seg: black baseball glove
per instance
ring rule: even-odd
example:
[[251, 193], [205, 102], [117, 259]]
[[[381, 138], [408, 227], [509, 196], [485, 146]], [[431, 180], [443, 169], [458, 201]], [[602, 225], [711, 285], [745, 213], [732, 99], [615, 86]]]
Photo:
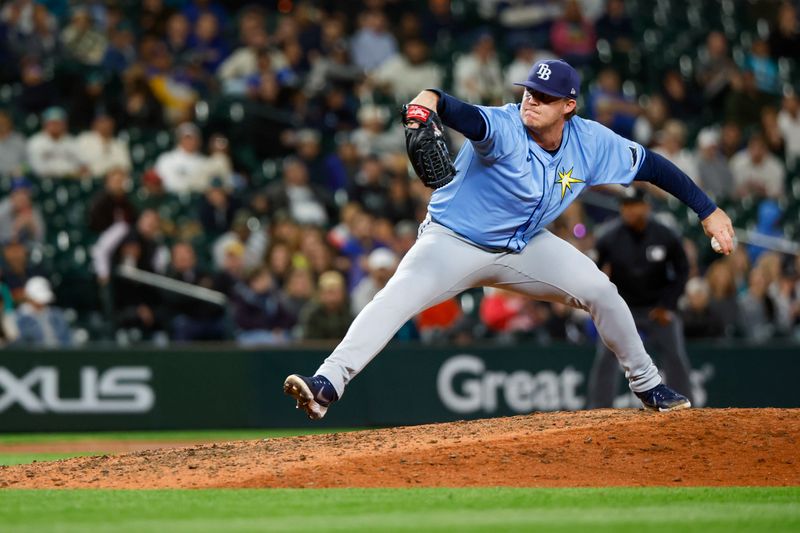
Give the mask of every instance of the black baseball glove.
[[[403, 106], [401, 114], [404, 126], [407, 152], [411, 163], [415, 171], [426, 187], [437, 189], [446, 185], [451, 182], [456, 173], [444, 140], [442, 123], [436, 112], [424, 106], [413, 104]], [[418, 127], [408, 127], [413, 124], [418, 124]]]

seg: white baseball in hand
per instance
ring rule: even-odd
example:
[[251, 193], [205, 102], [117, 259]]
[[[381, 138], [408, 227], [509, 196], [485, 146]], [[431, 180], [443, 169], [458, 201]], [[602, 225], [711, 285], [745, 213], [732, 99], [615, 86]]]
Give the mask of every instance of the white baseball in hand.
[[715, 253], [722, 253], [722, 249], [721, 245], [717, 239], [716, 237], [712, 237], [711, 240], [711, 246]]

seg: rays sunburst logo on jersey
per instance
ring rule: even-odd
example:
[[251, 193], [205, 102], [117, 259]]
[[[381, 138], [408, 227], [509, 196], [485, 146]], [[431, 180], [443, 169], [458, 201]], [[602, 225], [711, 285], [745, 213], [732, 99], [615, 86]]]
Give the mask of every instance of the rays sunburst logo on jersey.
[[572, 177], [574, 167], [565, 172], [564, 170], [558, 171], [558, 178], [555, 183], [561, 185], [561, 199], [563, 200], [567, 190], [572, 191], [572, 184], [577, 183], [584, 183], [584, 180]]

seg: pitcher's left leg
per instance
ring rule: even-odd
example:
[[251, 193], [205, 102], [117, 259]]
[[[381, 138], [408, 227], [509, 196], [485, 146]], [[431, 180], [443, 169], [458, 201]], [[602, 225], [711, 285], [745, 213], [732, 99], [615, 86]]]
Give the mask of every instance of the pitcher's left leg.
[[591, 314], [602, 340], [614, 353], [625, 371], [631, 390], [638, 392], [649, 391], [661, 383], [661, 378], [651, 358], [646, 351], [638, 334], [630, 310], [606, 275], [598, 269], [594, 262], [567, 242], [545, 230], [534, 237], [520, 254], [505, 254], [499, 257], [496, 264], [505, 268], [500, 272], [500, 286], [526, 294], [541, 300], [561, 302], [587, 310]]

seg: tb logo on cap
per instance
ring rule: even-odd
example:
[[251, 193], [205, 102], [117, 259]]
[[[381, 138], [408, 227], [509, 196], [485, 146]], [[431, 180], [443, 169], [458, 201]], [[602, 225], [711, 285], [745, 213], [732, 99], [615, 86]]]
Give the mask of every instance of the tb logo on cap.
[[543, 63], [544, 64], [541, 64], [537, 72], [537, 77], [540, 79], [545, 80], [549, 80], [551, 74], [551, 70], [549, 66], [547, 64]]

